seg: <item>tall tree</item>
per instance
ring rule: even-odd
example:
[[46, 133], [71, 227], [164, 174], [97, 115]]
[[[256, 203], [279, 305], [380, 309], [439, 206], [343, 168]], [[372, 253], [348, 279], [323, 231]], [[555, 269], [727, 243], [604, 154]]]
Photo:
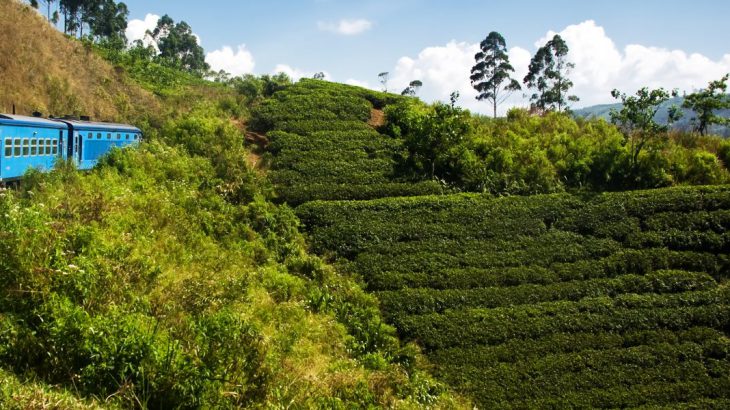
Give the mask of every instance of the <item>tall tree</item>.
[[209, 65], [205, 61], [204, 49], [199, 45], [197, 39], [193, 33], [191, 27], [184, 21], [177, 23], [167, 15], [165, 15], [158, 20], [157, 25], [154, 30], [148, 33], [156, 43], [160, 52], [159, 57], [163, 62], [189, 71], [198, 72], [203, 72], [209, 69]]
[[560, 35], [556, 34], [553, 38], [540, 48], [530, 62], [529, 70], [523, 81], [527, 88], [535, 90], [530, 97], [532, 107], [541, 110], [556, 110], [560, 112], [568, 108], [568, 102], [574, 102], [579, 100], [577, 97], [568, 93], [573, 84], [568, 75], [575, 65], [567, 60], [569, 49], [567, 45]]
[[727, 74], [719, 80], [710, 82], [708, 87], [686, 96], [682, 106], [695, 112], [695, 118], [693, 119], [695, 131], [703, 135], [707, 133], [711, 125], [716, 124], [722, 125], [730, 123], [730, 119], [722, 117], [716, 114], [715, 111], [730, 108], [730, 96], [726, 95], [727, 89], [727, 82], [730, 75]]
[[510, 72], [514, 72], [514, 69], [510, 63], [505, 40], [501, 34], [493, 31], [480, 44], [481, 51], [475, 55], [476, 64], [471, 68], [471, 84], [477, 90], [478, 94], [476, 98], [481, 101], [484, 100], [491, 102], [493, 107], [493, 115], [495, 119], [497, 115], [497, 106], [507, 98], [515, 91], [521, 89], [520, 84], [514, 79], [510, 77]]
[[382, 72], [378, 74], [378, 77], [382, 86], [383, 86], [383, 92], [387, 92], [387, 85], [389, 77], [389, 72]]
[[125, 3], [117, 3], [113, 0], [102, 0], [97, 8], [89, 13], [85, 20], [88, 22], [91, 33], [98, 39], [104, 38], [107, 39], [122, 39], [126, 44], [126, 39], [125, 32], [127, 27], [129, 11]]
[[[638, 163], [639, 155], [646, 146], [668, 130], [668, 126], [657, 123], [655, 117], [662, 104], [669, 99], [678, 95], [676, 90], [670, 92], [663, 89], [650, 90], [646, 86], [636, 92], [634, 97], [613, 89], [611, 94], [614, 98], [622, 100], [621, 110], [614, 109], [610, 111], [611, 122], [617, 125], [624, 135], [631, 151], [631, 165], [634, 169]], [[674, 122], [680, 110], [670, 109], [670, 122]]]

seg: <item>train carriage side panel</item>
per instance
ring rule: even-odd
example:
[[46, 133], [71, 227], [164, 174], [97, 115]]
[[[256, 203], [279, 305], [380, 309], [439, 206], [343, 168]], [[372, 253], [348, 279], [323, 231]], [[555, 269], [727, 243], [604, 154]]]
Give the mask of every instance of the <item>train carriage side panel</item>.
[[141, 137], [141, 132], [138, 128], [124, 124], [107, 123], [73, 120], [61, 120], [70, 126], [74, 131], [74, 147], [69, 149], [69, 153], [73, 156], [78, 165], [78, 168], [84, 170], [93, 168], [97, 163], [100, 157], [106, 154], [114, 147], [122, 147], [138, 143]]
[[30, 168], [45, 170], [51, 169], [60, 153], [58, 147], [61, 137], [66, 125], [56, 122], [39, 118], [14, 115], [0, 114], [0, 180], [12, 180], [20, 178]]

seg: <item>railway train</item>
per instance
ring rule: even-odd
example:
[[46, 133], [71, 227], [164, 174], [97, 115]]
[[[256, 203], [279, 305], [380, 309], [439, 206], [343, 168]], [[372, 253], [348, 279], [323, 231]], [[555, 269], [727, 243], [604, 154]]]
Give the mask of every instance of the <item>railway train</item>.
[[68, 117], [60, 118], [48, 118], [32, 117], [10, 114], [0, 114], [0, 184], [18, 181], [28, 169], [50, 170], [58, 159], [71, 160], [81, 170], [88, 170], [95, 166], [99, 158], [115, 147], [121, 147], [139, 144], [142, 138], [141, 130], [131, 125], [89, 121], [87, 118], [81, 119]]

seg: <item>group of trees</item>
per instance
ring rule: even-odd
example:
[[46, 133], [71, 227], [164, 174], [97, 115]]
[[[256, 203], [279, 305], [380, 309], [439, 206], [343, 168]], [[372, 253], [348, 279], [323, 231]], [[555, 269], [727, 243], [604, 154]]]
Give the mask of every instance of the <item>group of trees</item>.
[[[129, 10], [125, 3], [112, 0], [30, 0], [30, 5], [38, 10], [45, 5], [48, 20], [55, 24], [62, 23], [64, 33], [100, 43], [105, 48], [118, 52], [123, 51], [128, 45], [125, 33], [128, 25]], [[135, 59], [154, 60], [163, 65], [199, 74], [207, 73], [210, 67], [205, 61], [205, 53], [189, 24], [184, 21], [176, 22], [167, 14], [159, 19], [155, 28], [147, 31], [146, 35], [149, 41], [136, 40], [129, 51]], [[222, 77], [227, 73], [219, 73]]]
[[[30, 4], [35, 8], [40, 8], [42, 2], [45, 5], [48, 19], [57, 24], [62, 14], [64, 34], [78, 35], [80, 39], [86, 32], [96, 40], [105, 39], [121, 40], [125, 39], [125, 33], [129, 11], [125, 3], [111, 0], [30, 0]], [[51, 14], [51, 10], [54, 3], [58, 9]]]
[[184, 21], [176, 23], [170, 16], [164, 15], [158, 21], [155, 29], [151, 31], [147, 31], [147, 35], [153, 40], [159, 51], [157, 58], [166, 65], [180, 68], [187, 71], [198, 72], [202, 72], [207, 71], [210, 67], [205, 61], [205, 53], [203, 48], [199, 45], [197, 37], [194, 34], [190, 25]]
[[[568, 76], [570, 70], [574, 68], [574, 64], [568, 61], [567, 56], [569, 49], [566, 42], [557, 34], [540, 48], [530, 62], [528, 73], [524, 78], [523, 82], [527, 89], [534, 90], [530, 97], [532, 110], [538, 112], [567, 110], [569, 102], [578, 101], [578, 97], [569, 94], [569, 90], [573, 85]], [[489, 101], [492, 105], [494, 118], [497, 116], [497, 106], [514, 92], [522, 89], [521, 84], [510, 75], [515, 71], [514, 67], [510, 64], [505, 39], [499, 32], [491, 32], [480, 44], [480, 51], [475, 56], [476, 63], [472, 68], [470, 77], [472, 85], [478, 92], [477, 99]]]
[[[568, 104], [580, 100], [569, 92], [573, 85], [569, 77], [570, 72], [575, 66], [567, 57], [570, 47], [557, 33], [542, 47], [537, 50], [530, 63], [527, 75], [523, 79], [524, 86], [533, 91], [530, 95], [531, 111], [543, 113], [547, 111], [564, 111], [569, 109]], [[655, 116], [663, 103], [678, 95], [676, 91], [668, 91], [661, 88], [656, 90], [642, 88], [632, 97], [615, 89], [612, 93], [613, 97], [621, 100], [623, 107], [611, 114], [612, 121], [619, 126], [626, 135], [631, 137], [636, 156], [653, 136], [667, 131], [674, 121], [678, 120], [683, 114], [679, 106], [669, 107], [669, 124], [660, 124], [655, 121]], [[478, 92], [477, 98], [491, 103], [494, 117], [497, 117], [497, 106], [514, 92], [522, 89], [520, 83], [511, 77], [515, 70], [509, 61], [505, 38], [499, 32], [491, 32], [480, 44], [480, 51], [475, 56], [476, 63], [472, 68], [470, 77], [472, 85]], [[710, 82], [707, 88], [695, 92], [686, 96], [681, 108], [693, 111], [696, 115], [692, 120], [694, 131], [704, 136], [713, 124], [723, 125], [730, 123], [728, 119], [718, 115], [716, 111], [730, 108], [730, 98], [727, 93], [728, 74], [719, 80]]]
[[657, 122], [656, 115], [666, 101], [679, 95], [677, 90], [668, 91], [662, 88], [651, 90], [646, 87], [640, 88], [633, 97], [617, 90], [612, 90], [612, 97], [622, 100], [620, 109], [612, 109], [610, 113], [611, 122], [617, 125], [624, 135], [631, 152], [631, 166], [636, 168], [639, 156], [646, 146], [654, 143], [667, 133], [672, 125], [684, 115], [682, 108], [692, 111], [695, 115], [691, 122], [694, 131], [704, 136], [712, 125], [724, 125], [730, 123], [730, 119], [718, 115], [716, 111], [730, 108], [730, 96], [726, 94], [729, 75], [725, 75], [719, 80], [709, 82], [708, 87], [685, 96], [682, 106], [672, 105], [668, 108], [668, 124], [661, 124]]

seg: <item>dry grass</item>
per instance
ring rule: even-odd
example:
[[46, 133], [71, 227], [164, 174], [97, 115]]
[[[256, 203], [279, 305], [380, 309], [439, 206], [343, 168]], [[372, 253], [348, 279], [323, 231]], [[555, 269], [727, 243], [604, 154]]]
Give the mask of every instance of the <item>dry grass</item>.
[[379, 109], [373, 109], [375, 108], [371, 109], [371, 117], [369, 121], [368, 122], [369, 125], [376, 128], [379, 127], [383, 126], [385, 123], [385, 115], [383, 111]]
[[126, 120], [137, 117], [143, 110], [153, 110], [159, 105], [154, 96], [130, 81], [120, 72], [77, 41], [70, 41], [33, 9], [15, 0], [0, 0], [0, 56], [0, 108], [0, 112], [11, 112], [14, 103], [17, 113], [27, 115], [37, 110], [46, 115], [80, 114], [89, 115], [96, 120]]
[[85, 410], [100, 409], [104, 408], [97, 401], [79, 399], [69, 392], [56, 387], [30, 381], [21, 382], [18, 378], [0, 369], [0, 408], [13, 410], [17, 409], [29, 410], [51, 410], [72, 409]]

